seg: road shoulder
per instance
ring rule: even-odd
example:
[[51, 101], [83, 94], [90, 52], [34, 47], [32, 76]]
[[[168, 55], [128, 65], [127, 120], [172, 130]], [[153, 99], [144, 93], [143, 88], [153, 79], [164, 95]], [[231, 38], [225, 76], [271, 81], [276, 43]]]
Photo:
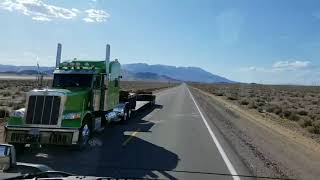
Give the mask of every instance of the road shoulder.
[[211, 94], [195, 88], [190, 88], [198, 101], [201, 108], [205, 110], [207, 114], [211, 115], [211, 119], [229, 141], [251, 170], [257, 175], [266, 175], [288, 177], [302, 177], [305, 179], [313, 179], [320, 175], [317, 169], [319, 167], [320, 153], [320, 145], [316, 142], [298, 133], [284, 127], [258, 114], [254, 114]]

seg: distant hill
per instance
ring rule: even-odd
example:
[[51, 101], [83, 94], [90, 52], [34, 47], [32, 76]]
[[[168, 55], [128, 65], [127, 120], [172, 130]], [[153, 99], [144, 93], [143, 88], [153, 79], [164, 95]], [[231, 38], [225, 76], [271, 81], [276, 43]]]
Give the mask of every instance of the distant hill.
[[[179, 67], [163, 65], [150, 65], [142, 63], [136, 63], [134, 64], [126, 64], [122, 65], [122, 75], [124, 80], [130, 80], [153, 81], [190, 81], [194, 82], [217, 83], [231, 83], [234, 82], [225, 78], [208, 72], [200, 68], [196, 67]], [[7, 72], [19, 74], [37, 74], [37, 66], [25, 66], [3, 65], [0, 64], [0, 73]], [[46, 74], [52, 74], [55, 67], [40, 67], [40, 71]]]
[[[0, 72], [20, 72], [26, 70], [32, 70], [36, 71], [38, 70], [37, 66], [20, 66], [8, 65], [4, 65], [0, 64]], [[55, 69], [52, 67], [40, 67], [40, 71], [49, 71]]]
[[167, 81], [175, 82], [179, 82], [178, 80], [171, 78], [167, 76], [159, 75], [155, 73], [145, 72], [140, 72], [134, 73], [126, 70], [122, 70], [123, 81], [124, 80], [131, 81], [135, 80], [142, 81], [154, 81], [169, 82]]
[[217, 75], [215, 75], [197, 67], [181, 67], [162, 65], [150, 65], [142, 63], [137, 63], [133, 64], [125, 64], [123, 65], [123, 69], [124, 69], [131, 72], [149, 72], [154, 73], [160, 75], [164, 75], [169, 77], [175, 79], [183, 81], [202, 82], [209, 83], [232, 83], [233, 81]]

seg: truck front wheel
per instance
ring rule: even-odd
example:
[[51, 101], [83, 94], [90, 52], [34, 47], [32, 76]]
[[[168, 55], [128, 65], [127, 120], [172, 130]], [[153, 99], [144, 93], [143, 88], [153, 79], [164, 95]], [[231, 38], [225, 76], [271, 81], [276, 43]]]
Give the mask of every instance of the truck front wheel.
[[79, 136], [78, 145], [80, 149], [83, 149], [88, 145], [89, 141], [90, 137], [91, 139], [92, 127], [92, 123], [91, 118], [87, 117], [84, 120], [84, 122], [81, 128], [80, 127]]

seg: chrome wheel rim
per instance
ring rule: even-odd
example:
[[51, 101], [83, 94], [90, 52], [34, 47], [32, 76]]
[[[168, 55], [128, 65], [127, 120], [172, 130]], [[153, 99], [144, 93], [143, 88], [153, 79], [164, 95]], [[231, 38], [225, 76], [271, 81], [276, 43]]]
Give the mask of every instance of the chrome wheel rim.
[[87, 124], [85, 124], [82, 130], [81, 134], [82, 138], [82, 142], [81, 142], [83, 145], [87, 143], [89, 139], [90, 134], [90, 130]]

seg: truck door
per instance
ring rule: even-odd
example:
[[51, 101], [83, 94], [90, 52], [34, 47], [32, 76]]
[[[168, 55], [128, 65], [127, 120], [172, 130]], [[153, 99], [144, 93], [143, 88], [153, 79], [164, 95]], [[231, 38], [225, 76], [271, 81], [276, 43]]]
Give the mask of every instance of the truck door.
[[109, 82], [108, 84], [109, 78], [109, 74], [107, 74], [103, 76], [104, 78], [102, 83], [105, 85], [103, 87], [104, 91], [102, 92], [104, 97], [103, 102], [103, 109], [104, 111], [108, 111], [109, 110], [108, 105], [108, 100], [109, 102], [108, 95], [108, 90]]
[[101, 76], [99, 75], [94, 75], [93, 90], [93, 111], [97, 111], [101, 110]]
[[108, 88], [108, 93], [107, 91], [108, 97], [107, 96], [108, 102], [108, 107], [109, 109], [113, 109], [115, 106], [119, 104], [119, 100], [120, 84], [120, 72], [121, 74], [120, 63], [116, 60], [110, 63], [109, 73]]

